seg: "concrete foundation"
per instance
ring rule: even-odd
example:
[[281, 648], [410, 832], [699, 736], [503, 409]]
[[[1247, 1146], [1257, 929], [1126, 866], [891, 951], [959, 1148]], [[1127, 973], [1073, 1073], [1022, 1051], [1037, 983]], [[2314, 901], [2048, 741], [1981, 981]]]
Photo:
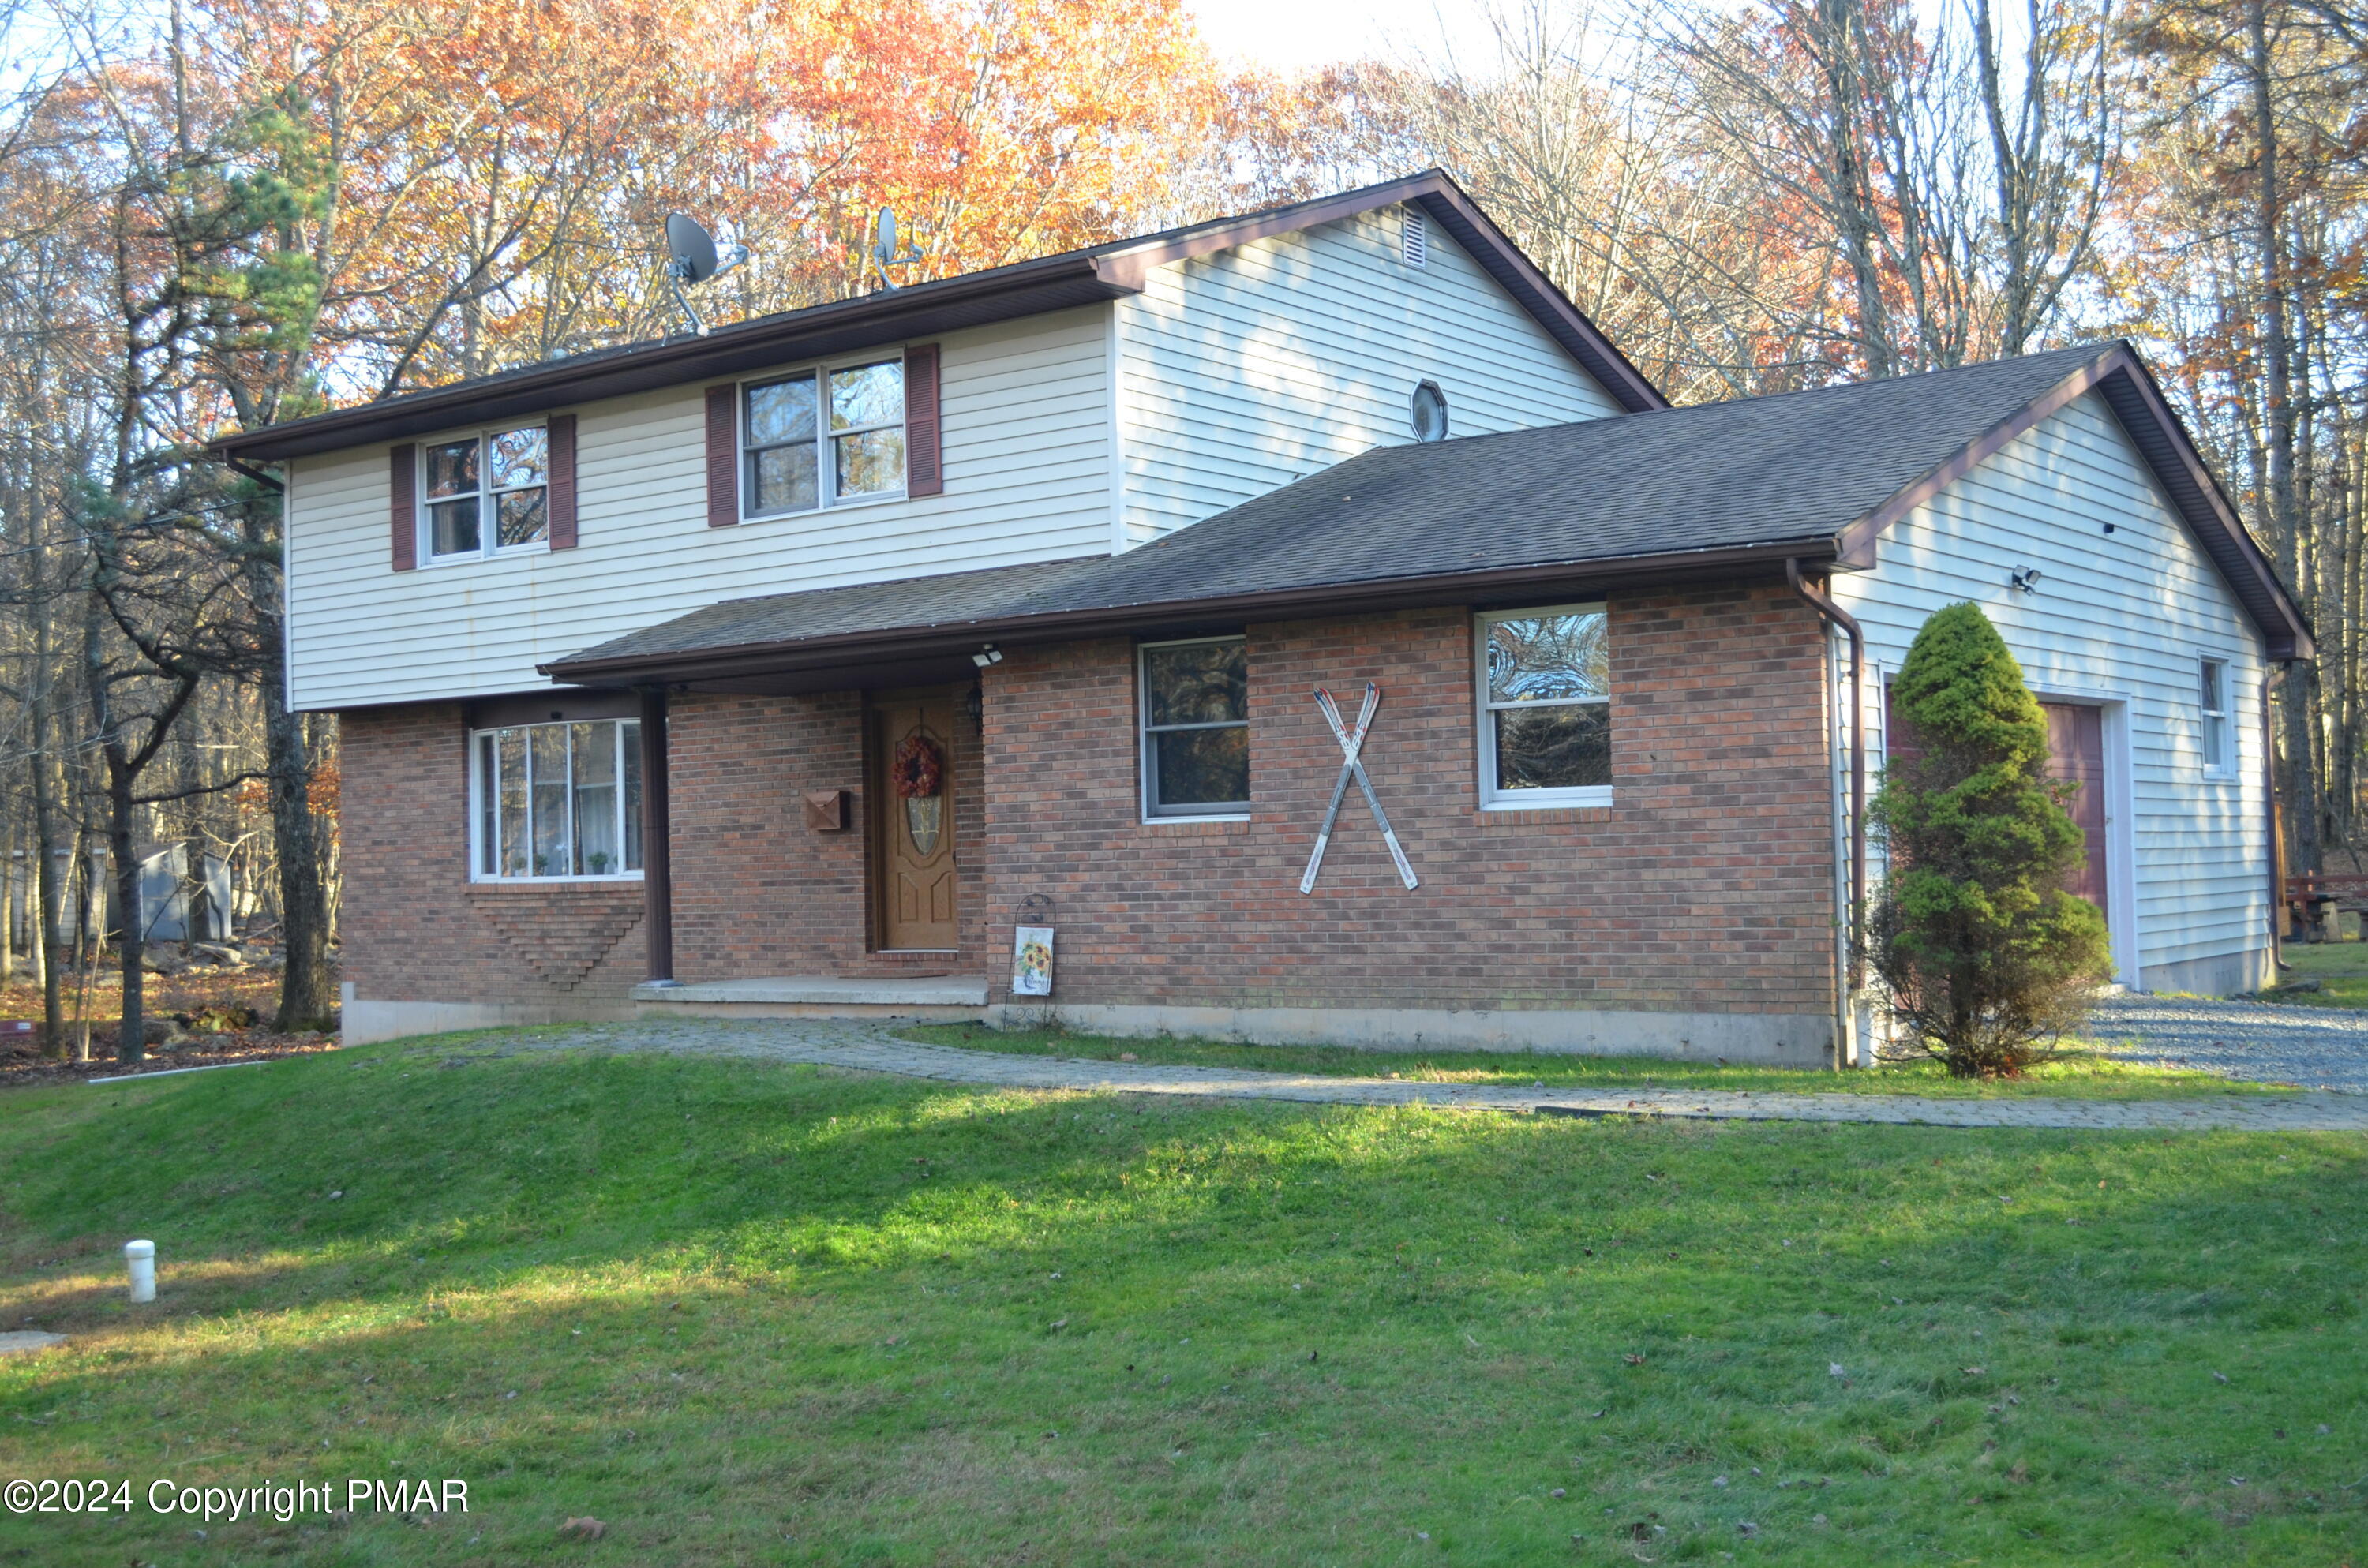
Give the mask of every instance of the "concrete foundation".
[[1830, 1016], [1572, 1010], [1488, 1010], [1238, 1008], [1053, 1003], [1049, 1005], [1008, 1004], [986, 1009], [986, 1022], [998, 1027], [1022, 1027], [1055, 1022], [1081, 1032], [1128, 1037], [1179, 1036], [1268, 1044], [1316, 1044], [1374, 1050], [1477, 1050], [1580, 1055], [1636, 1055], [1815, 1068], [1831, 1065], [1834, 1022]]
[[2258, 991], [2276, 983], [2275, 968], [2271, 949], [2266, 945], [2247, 951], [2169, 963], [2146, 965], [2142, 971], [2140, 989], [2150, 994], [2174, 993], [2210, 996], [2225, 996]]
[[868, 1018], [936, 1022], [973, 1022], [985, 1017], [990, 990], [986, 980], [973, 977], [882, 977], [788, 976], [667, 985], [642, 984], [632, 991], [636, 1016], [735, 1018]]
[[630, 1006], [465, 1003], [433, 1001], [381, 1001], [348, 998], [342, 1003], [340, 1040], [349, 1046], [404, 1037], [491, 1028], [521, 1027], [563, 1022], [621, 1020], [634, 1016]]

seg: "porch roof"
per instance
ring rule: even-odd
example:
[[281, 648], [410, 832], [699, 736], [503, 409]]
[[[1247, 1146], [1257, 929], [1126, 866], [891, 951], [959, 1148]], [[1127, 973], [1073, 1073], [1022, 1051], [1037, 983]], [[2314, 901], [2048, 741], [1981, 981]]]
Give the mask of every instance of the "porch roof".
[[1423, 444], [1374, 449], [1129, 552], [723, 601], [542, 666], [557, 681], [587, 685], [700, 684], [960, 654], [1003, 645], [1449, 602], [1487, 605], [1630, 584], [1755, 574], [1796, 558], [1806, 567], [1868, 568], [1882, 528], [2080, 392], [2100, 390], [2281, 658], [2309, 656], [2308, 631], [2126, 343], [2066, 349], [1912, 377]]

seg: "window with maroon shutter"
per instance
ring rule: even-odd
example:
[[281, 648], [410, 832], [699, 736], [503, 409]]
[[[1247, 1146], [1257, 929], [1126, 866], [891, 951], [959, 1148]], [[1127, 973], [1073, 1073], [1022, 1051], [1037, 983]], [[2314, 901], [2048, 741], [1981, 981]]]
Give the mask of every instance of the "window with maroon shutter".
[[941, 492], [938, 436], [938, 346], [922, 344], [897, 357], [815, 366], [744, 384], [734, 398], [729, 388], [709, 388], [707, 412], [711, 527]]
[[577, 546], [576, 416], [572, 414], [554, 414], [548, 418], [548, 544], [551, 549], [568, 549]]
[[738, 389], [732, 384], [707, 388], [705, 397], [707, 520], [710, 527], [732, 526], [739, 521], [738, 470], [739, 464], [739, 443], [737, 410]]
[[943, 485], [940, 449], [939, 395], [939, 349], [937, 344], [909, 346], [905, 355], [906, 494], [913, 496], [942, 494]]
[[416, 448], [412, 444], [399, 444], [390, 448], [390, 516], [392, 567], [396, 571], [411, 571], [416, 567]]

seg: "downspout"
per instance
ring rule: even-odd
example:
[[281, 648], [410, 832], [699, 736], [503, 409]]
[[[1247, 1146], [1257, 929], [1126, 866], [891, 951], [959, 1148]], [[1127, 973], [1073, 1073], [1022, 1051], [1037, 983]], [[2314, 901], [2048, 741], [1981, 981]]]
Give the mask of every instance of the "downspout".
[[2286, 892], [2283, 860], [2283, 846], [2277, 795], [2271, 682], [2265, 677], [2261, 685], [2260, 703], [2263, 743], [2262, 774], [2267, 857], [2270, 879], [2269, 935], [2273, 964], [2270, 983], [2278, 983], [2278, 971], [2283, 968], [2283, 939]]
[[1844, 631], [1850, 645], [1849, 683], [1851, 707], [1850, 731], [1850, 907], [1839, 924], [1845, 947], [1843, 1007], [1846, 1012], [1862, 983], [1862, 953], [1857, 927], [1866, 906], [1866, 760], [1864, 740], [1863, 665], [1864, 641], [1861, 625], [1827, 595], [1811, 586], [1803, 576], [1797, 557], [1786, 559], [1787, 580], [1795, 593], [1826, 620]]

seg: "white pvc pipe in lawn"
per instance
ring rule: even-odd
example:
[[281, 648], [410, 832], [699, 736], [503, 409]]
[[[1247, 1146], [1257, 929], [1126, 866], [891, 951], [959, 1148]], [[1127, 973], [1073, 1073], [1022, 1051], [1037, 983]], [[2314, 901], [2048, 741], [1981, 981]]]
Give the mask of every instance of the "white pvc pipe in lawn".
[[124, 1249], [130, 1278], [130, 1301], [133, 1303], [154, 1302], [155, 1296], [154, 1271], [154, 1244], [148, 1240], [134, 1240], [127, 1244]]

